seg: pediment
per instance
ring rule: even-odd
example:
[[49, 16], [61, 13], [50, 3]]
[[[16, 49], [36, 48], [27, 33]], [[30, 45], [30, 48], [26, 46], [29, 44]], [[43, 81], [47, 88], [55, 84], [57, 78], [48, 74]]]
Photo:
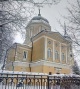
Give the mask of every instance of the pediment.
[[70, 42], [63, 37], [65, 36], [63, 36], [58, 32], [51, 32], [47, 34], [47, 35], [53, 39], [63, 43], [67, 43]]

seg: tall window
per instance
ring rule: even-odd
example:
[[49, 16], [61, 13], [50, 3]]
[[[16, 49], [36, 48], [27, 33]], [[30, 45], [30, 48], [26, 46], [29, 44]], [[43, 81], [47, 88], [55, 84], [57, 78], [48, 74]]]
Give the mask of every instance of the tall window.
[[26, 59], [27, 57], [27, 52], [24, 51], [23, 58]]
[[52, 49], [48, 48], [48, 53], [47, 51], [48, 55], [48, 58], [51, 58], [51, 50]]
[[62, 54], [62, 60], [66, 59], [65, 58], [65, 56], [63, 52]]
[[55, 59], [58, 59], [59, 57], [58, 51], [55, 51]]

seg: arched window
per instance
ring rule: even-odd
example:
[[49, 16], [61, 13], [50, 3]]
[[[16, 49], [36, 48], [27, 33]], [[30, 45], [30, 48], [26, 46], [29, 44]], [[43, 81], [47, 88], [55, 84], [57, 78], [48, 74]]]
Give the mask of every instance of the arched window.
[[66, 59], [65, 58], [65, 56], [63, 52], [62, 54], [62, 60]]
[[55, 59], [58, 59], [59, 57], [58, 51], [55, 51]]
[[49, 47], [47, 53], [48, 54], [48, 58], [51, 58], [51, 49]]
[[27, 59], [27, 52], [24, 51], [23, 58], [26, 59]]

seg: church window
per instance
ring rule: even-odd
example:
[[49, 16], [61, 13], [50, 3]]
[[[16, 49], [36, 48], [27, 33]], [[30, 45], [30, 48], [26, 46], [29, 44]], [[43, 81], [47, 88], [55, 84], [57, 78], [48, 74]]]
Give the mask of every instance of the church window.
[[24, 51], [24, 55], [23, 56], [25, 60], [27, 57], [27, 52]]
[[58, 51], [55, 51], [55, 59], [58, 59], [59, 57]]
[[65, 56], [63, 52], [62, 54], [62, 60], [66, 59], [65, 58]]
[[48, 58], [51, 58], [51, 50], [52, 49], [48, 48]]

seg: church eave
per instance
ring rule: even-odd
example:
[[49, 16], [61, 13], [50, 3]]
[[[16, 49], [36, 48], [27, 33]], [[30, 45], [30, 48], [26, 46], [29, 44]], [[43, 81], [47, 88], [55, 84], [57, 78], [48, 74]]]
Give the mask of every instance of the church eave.
[[58, 41], [59, 41], [63, 43], [67, 43], [65, 44], [70, 43], [70, 42], [63, 37], [59, 32], [46, 31], [42, 30], [44, 31], [42, 31], [36, 35], [32, 37], [32, 39], [33, 41], [42, 36], [46, 36]]

